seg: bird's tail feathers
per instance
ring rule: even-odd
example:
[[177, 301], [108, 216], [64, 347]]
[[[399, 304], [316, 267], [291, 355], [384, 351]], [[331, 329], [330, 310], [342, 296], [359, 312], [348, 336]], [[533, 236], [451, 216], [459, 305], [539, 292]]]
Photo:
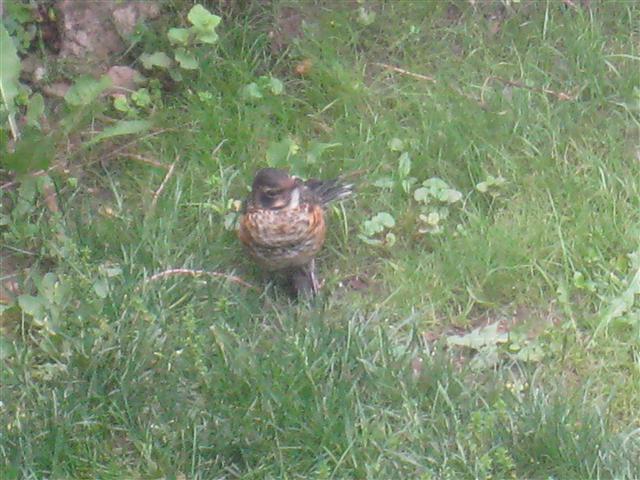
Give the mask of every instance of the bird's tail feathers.
[[339, 179], [323, 181], [313, 179], [307, 181], [306, 185], [316, 196], [323, 205], [329, 204], [330, 202], [343, 200], [354, 193], [354, 185], [350, 183], [344, 183]]

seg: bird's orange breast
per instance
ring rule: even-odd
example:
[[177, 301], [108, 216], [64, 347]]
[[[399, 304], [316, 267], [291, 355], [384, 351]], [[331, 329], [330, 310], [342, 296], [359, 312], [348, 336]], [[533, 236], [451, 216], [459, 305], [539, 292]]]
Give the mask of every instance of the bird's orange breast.
[[245, 246], [250, 254], [261, 264], [271, 270], [276, 270], [305, 265], [320, 251], [325, 239], [325, 226], [324, 213], [321, 205], [301, 204], [293, 208], [288, 208], [275, 210], [254, 208], [249, 208], [241, 218], [238, 234], [240, 240]]

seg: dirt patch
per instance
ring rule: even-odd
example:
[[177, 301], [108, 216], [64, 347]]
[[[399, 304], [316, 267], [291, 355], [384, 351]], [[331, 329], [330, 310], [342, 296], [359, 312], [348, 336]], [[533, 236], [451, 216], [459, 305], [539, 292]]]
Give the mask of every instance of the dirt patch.
[[296, 39], [302, 35], [302, 28], [304, 17], [302, 9], [293, 7], [283, 7], [275, 17], [273, 27], [268, 33], [272, 54], [278, 54], [284, 50]]
[[113, 56], [122, 52], [126, 47], [125, 39], [131, 35], [138, 23], [148, 19], [156, 18], [160, 13], [160, 6], [154, 2], [135, 1], [121, 2], [113, 0], [106, 0], [98, 2], [88, 2], [80, 0], [61, 0], [55, 5], [60, 17], [59, 31], [60, 41], [60, 58], [70, 60], [74, 69], [78, 73], [93, 73], [106, 71]]
[[473, 328], [483, 327], [498, 322], [500, 331], [507, 333], [515, 329], [526, 332], [527, 336], [531, 339], [535, 338], [544, 332], [547, 328], [559, 325], [562, 317], [554, 304], [551, 304], [544, 308], [525, 305], [518, 305], [501, 312], [487, 312], [480, 315], [473, 319], [471, 323]]

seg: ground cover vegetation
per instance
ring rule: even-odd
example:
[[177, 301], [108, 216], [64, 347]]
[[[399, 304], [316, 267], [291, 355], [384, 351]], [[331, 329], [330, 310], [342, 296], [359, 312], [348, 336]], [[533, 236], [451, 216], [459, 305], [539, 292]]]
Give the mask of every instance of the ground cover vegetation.
[[[498, 478], [640, 478], [640, 10], [634, 1], [477, 2], [211, 2], [166, 1], [158, 18], [135, 26], [119, 59], [145, 76], [134, 87], [109, 94], [111, 79], [74, 72], [62, 61], [47, 66], [48, 83], [67, 77], [71, 86], [62, 99], [46, 98], [20, 75], [26, 53], [43, 48], [44, 17], [56, 18], [54, 5], [35, 20], [32, 2], [5, 2], [2, 37], [2, 273], [0, 451], [3, 478], [416, 478], [425, 479]], [[292, 299], [249, 261], [235, 238], [236, 213], [257, 168], [287, 167], [300, 176], [345, 176], [356, 182], [357, 196], [329, 211], [330, 230], [317, 266], [325, 282], [320, 296], [312, 301]]]

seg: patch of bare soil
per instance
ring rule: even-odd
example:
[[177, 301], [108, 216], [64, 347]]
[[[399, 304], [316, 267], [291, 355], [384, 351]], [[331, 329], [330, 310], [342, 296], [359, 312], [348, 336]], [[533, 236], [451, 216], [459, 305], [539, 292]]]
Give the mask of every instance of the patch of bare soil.
[[160, 13], [160, 6], [157, 2], [135, 1], [120, 2], [113, 0], [103, 0], [98, 2], [78, 0], [59, 0], [55, 6], [60, 16], [60, 58], [70, 60], [79, 73], [102, 73], [108, 69], [113, 56], [122, 53], [126, 47], [125, 39], [132, 35], [137, 24], [145, 20], [158, 17]]

